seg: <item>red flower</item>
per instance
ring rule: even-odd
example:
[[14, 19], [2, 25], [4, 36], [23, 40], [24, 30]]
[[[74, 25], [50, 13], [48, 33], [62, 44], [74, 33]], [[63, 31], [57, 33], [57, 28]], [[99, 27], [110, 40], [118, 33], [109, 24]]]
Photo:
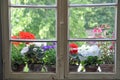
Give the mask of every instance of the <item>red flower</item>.
[[[19, 46], [20, 42], [12, 42], [13, 45], [18, 46]], [[18, 36], [13, 36], [10, 38], [14, 39], [18, 39]]]
[[114, 46], [110, 46], [110, 50], [113, 50], [114, 48]]
[[70, 49], [70, 54], [77, 54], [78, 52], [78, 45], [74, 43], [70, 43], [69, 45]]
[[[22, 39], [35, 39], [35, 38], [34, 34], [33, 34], [29, 32], [27, 32], [21, 31], [19, 34], [19, 38]], [[26, 42], [26, 44], [29, 44], [29, 42]]]
[[33, 34], [29, 32], [25, 32], [21, 31], [19, 34], [19, 38], [22, 39], [35, 39], [35, 38], [34, 34]]

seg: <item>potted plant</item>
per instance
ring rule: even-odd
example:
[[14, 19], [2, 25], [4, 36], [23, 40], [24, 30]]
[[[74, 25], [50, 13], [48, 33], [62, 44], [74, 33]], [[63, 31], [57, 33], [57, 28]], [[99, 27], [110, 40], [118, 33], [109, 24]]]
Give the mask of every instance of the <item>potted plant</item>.
[[107, 42], [106, 43], [102, 43], [101, 49], [102, 51], [101, 50], [102, 54], [101, 56], [102, 62], [102, 64], [100, 66], [102, 72], [113, 72], [114, 68], [114, 56], [115, 58], [114, 53], [114, 45], [112, 41], [112, 45], [109, 47], [107, 47], [111, 44]]
[[102, 62], [102, 64], [100, 64], [101, 71], [104, 72], [113, 72], [114, 68], [114, 55], [112, 54], [107, 55], [109, 54], [104, 54], [101, 56]]
[[43, 64], [44, 51], [43, 50], [41, 47], [35, 46], [35, 44], [30, 44], [28, 45], [21, 50], [21, 54], [24, 55], [27, 60], [28, 66], [30, 71], [41, 71]]
[[74, 58], [70, 56], [69, 59], [69, 63], [70, 67], [69, 65], [69, 71], [73, 72], [77, 72], [78, 70], [79, 64], [80, 66], [80, 61], [78, 57], [79, 56], [74, 57]]
[[99, 64], [101, 63], [100, 57], [101, 53], [100, 54], [100, 49], [96, 44], [95, 42], [89, 42], [89, 43], [88, 45], [88, 41], [87, 43], [83, 45], [80, 47], [79, 47], [78, 51], [80, 62], [81, 60], [81, 65], [85, 68], [86, 72], [96, 72]]
[[80, 62], [80, 60], [78, 56], [78, 45], [74, 43], [70, 43], [69, 46], [69, 50], [70, 48], [69, 53], [69, 71], [74, 72], [76, 72], [78, 69]]
[[20, 48], [19, 47], [12, 44], [12, 48], [11, 59], [11, 65], [12, 71], [17, 72], [23, 71], [23, 69], [25, 65], [25, 57], [24, 56], [20, 54]]
[[45, 45], [47, 46], [42, 46], [43, 50], [44, 48], [45, 56], [43, 57], [45, 68], [46, 66], [46, 71], [51, 72], [55, 72], [56, 70], [56, 48], [55, 50], [56, 46], [53, 42], [53, 44]]
[[96, 72], [98, 68], [99, 64], [101, 64], [101, 61], [98, 56], [88, 56], [86, 60], [82, 61], [82, 65], [84, 66], [86, 72]]

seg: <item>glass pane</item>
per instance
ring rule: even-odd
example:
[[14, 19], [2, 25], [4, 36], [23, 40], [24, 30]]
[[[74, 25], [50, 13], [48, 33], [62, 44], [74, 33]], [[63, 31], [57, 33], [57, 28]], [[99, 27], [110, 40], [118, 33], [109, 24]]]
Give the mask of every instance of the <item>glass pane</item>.
[[99, 41], [100, 42], [94, 41], [90, 41], [86, 42], [69, 42], [69, 54], [68, 52], [69, 58], [69, 71], [72, 72], [114, 72], [115, 70], [114, 68], [115, 64], [114, 66], [115, 60], [115, 42], [113, 41], [108, 41], [104, 42], [106, 41], [101, 42]]
[[[28, 8], [11, 8], [11, 36], [15, 35], [16, 37], [17, 35], [18, 39], [33, 39], [35, 38], [36, 39], [55, 39], [56, 35], [56, 28], [55, 30], [56, 22], [56, 13], [55, 9], [40, 9], [36, 8], [38, 9]], [[33, 38], [33, 35], [35, 37]], [[21, 35], [22, 37], [19, 36]], [[31, 36], [32, 35], [32, 38]]]
[[69, 11], [69, 37], [72, 38], [113, 38], [115, 36], [114, 31], [115, 33], [114, 27], [115, 29], [114, 25], [115, 27], [115, 7], [90, 7], [92, 8], [86, 7], [88, 8], [70, 8]]
[[19, 4], [32, 5], [51, 5], [56, 4], [56, 0], [11, 0], [11, 3], [14, 4]]
[[69, 0], [69, 3], [72, 4], [92, 4], [103, 3], [101, 4], [108, 3], [115, 3], [117, 1], [115, 0]]
[[11, 68], [13, 72], [44, 72], [42, 73], [47, 72], [51, 72], [55, 73], [56, 71], [56, 46], [57, 46], [56, 42], [12, 42], [11, 45]]

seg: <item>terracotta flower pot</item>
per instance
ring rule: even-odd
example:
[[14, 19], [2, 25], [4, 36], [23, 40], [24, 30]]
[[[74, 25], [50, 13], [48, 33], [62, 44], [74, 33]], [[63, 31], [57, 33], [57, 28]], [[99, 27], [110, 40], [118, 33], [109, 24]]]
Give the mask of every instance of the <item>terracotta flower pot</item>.
[[97, 72], [98, 66], [92, 65], [88, 65], [90, 66], [85, 66], [85, 71], [88, 72]]
[[41, 71], [42, 67], [42, 65], [40, 64], [28, 64], [29, 70], [33, 72], [37, 72]]
[[56, 70], [56, 66], [54, 65], [46, 65], [47, 71], [50, 72], [54, 72], [55, 74]]
[[114, 64], [101, 64], [100, 67], [102, 72], [113, 72], [114, 66]]
[[12, 71], [16, 72], [20, 72], [23, 71], [23, 70], [25, 66], [24, 64], [18, 65], [13, 64], [15, 65], [11, 66], [12, 67]]
[[77, 72], [79, 65], [70, 65], [69, 67], [69, 71], [72, 72]]

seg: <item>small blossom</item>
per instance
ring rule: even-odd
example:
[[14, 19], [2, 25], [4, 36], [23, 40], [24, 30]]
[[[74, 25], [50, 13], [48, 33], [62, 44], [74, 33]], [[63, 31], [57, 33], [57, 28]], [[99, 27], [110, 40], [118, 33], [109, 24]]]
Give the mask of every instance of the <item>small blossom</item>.
[[113, 50], [114, 48], [114, 46], [110, 46], [110, 50]]
[[36, 53], [37, 49], [38, 48], [33, 48], [33, 52], [34, 50]]
[[102, 32], [102, 29], [97, 27], [93, 29], [93, 32], [96, 34], [98, 34]]
[[28, 47], [24, 47], [21, 51], [22, 56], [23, 55], [29, 51], [29, 48]]
[[52, 44], [51, 46], [42, 46], [42, 48], [44, 51], [55, 48]]

